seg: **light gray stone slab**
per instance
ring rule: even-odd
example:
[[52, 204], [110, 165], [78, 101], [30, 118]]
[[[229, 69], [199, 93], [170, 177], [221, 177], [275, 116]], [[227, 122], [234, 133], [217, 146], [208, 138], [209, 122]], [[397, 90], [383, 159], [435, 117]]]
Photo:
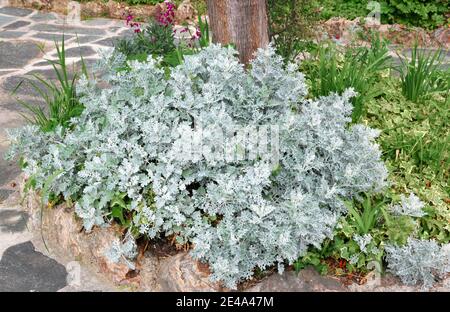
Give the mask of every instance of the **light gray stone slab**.
[[86, 28], [88, 27], [80, 27], [65, 25], [42, 24], [38, 24], [31, 26], [32, 31], [33, 30], [49, 32], [61, 32], [73, 34], [86, 35], [90, 35], [103, 36], [107, 33], [104, 30], [92, 27]]
[[31, 23], [27, 21], [20, 20], [15, 22], [14, 22], [3, 27], [3, 29], [10, 30], [14, 30], [30, 25]]
[[103, 39], [98, 41], [95, 41], [94, 44], [96, 44], [108, 47], [113, 47], [117, 41], [122, 37], [119, 36], [115, 36], [117, 37], [112, 37]]
[[[34, 35], [33, 34], [33, 38], [41, 39], [49, 41], [62, 41], [63, 34], [62, 32], [58, 33], [53, 33], [41, 32]], [[69, 40], [75, 36], [72, 35], [64, 34], [64, 38], [65, 40]]]
[[2, 27], [2, 26], [10, 23], [14, 21], [15, 19], [15, 18], [10, 16], [0, 15], [0, 27]]
[[34, 12], [30, 9], [11, 7], [1, 7], [0, 9], [0, 13], [2, 14], [14, 16], [21, 17], [27, 16]]
[[38, 22], [52, 21], [57, 19], [58, 17], [53, 13], [46, 13], [37, 11], [34, 15], [33, 15], [29, 17], [31, 20]]
[[9, 39], [19, 39], [24, 35], [27, 33], [19, 31], [14, 31], [7, 30], [3, 31], [0, 31], [0, 38]]
[[0, 69], [19, 68], [24, 66], [29, 63], [29, 61], [41, 55], [41, 52], [35, 42], [14, 42], [0, 41], [0, 56], [1, 54], [0, 63]]
[[81, 22], [82, 25], [85, 26], [108, 26], [112, 24], [114, 22], [110, 19], [104, 18], [91, 18], [93, 19], [88, 19]]
[[[65, 53], [66, 57], [78, 57], [82, 56], [85, 57], [89, 56], [96, 55], [96, 52], [92, 47], [88, 46], [80, 46], [78, 47], [77, 47], [66, 49]], [[57, 57], [56, 53], [52, 56]]]

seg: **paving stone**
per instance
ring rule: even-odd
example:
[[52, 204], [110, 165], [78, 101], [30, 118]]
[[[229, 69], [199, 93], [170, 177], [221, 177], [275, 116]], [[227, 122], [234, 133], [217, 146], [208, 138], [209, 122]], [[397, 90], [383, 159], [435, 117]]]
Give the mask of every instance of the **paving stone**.
[[27, 33], [24, 32], [16, 31], [0, 31], [0, 38], [11, 39], [18, 39]]
[[129, 37], [134, 35], [135, 34], [133, 30], [129, 29], [126, 29], [122, 30], [119, 34], [120, 36]]
[[11, 24], [9, 24], [3, 27], [5, 29], [11, 30], [15, 30], [17, 29], [31, 24], [31, 22], [19, 20]]
[[[33, 67], [38, 67], [51, 66], [51, 65], [48, 61], [44, 60], [45, 61], [41, 61], [33, 64]], [[55, 59], [53, 59], [53, 61], [58, 61]]]
[[91, 18], [93, 19], [89, 19], [82, 21], [81, 22], [82, 25], [91, 26], [107, 26], [111, 25], [113, 21], [111, 19], [103, 18]]
[[[17, 76], [12, 76], [5, 78], [2, 84], [1, 83], [1, 88], [6, 92], [4, 93], [10, 94], [20, 83], [20, 87], [17, 90], [16, 95], [21, 96], [39, 96], [39, 93], [33, 88], [29, 82], [30, 81], [30, 77], [22, 76], [24, 75], [21, 75]], [[45, 89], [37, 82], [36, 83], [39, 87], [40, 85], [43, 91]], [[0, 105], [4, 105], [3, 100], [0, 104]]]
[[104, 30], [96, 28], [91, 27], [89, 28], [83, 27], [79, 27], [64, 25], [41, 24], [38, 24], [31, 26], [32, 31], [33, 30], [49, 32], [61, 32], [73, 34], [86, 35], [94, 35], [103, 36], [107, 33]]
[[[4, 152], [0, 151], [0, 158], [1, 156], [0, 163], [0, 185], [4, 185], [8, 183], [19, 175], [21, 171], [18, 167], [16, 161], [5, 161], [3, 158], [5, 150]], [[1, 200], [0, 201], [0, 202], [5, 199], [7, 199], [5, 198]]]
[[67, 285], [67, 272], [64, 266], [52, 259], [36, 251], [32, 243], [28, 241], [8, 248], [4, 253], [0, 263], [0, 291], [16, 291], [14, 292], [22, 291], [53, 292], [59, 290]]
[[[27, 73], [27, 75], [31, 75], [35, 74], [50, 80], [56, 80], [57, 76], [53, 68], [50, 68], [46, 69], [35, 69]], [[81, 70], [81, 61], [69, 61], [67, 62], [69, 70], [68, 76], [70, 80], [71, 79], [73, 78], [73, 72], [75, 71], [80, 72]], [[83, 60], [88, 70], [90, 70], [97, 61], [97, 59], [85, 59]], [[40, 67], [45, 66], [45, 63], [46, 62], [41, 62], [36, 64], [33, 66]], [[46, 65], [48, 65], [47, 61]]]
[[14, 21], [15, 19], [14, 17], [6, 16], [4, 16], [0, 15], [0, 27], [1, 27], [6, 24], [8, 24]]
[[32, 20], [37, 22], [50, 21], [58, 19], [58, 18], [55, 14], [51, 13], [47, 13], [39, 12], [39, 11], [35, 14], [29, 17]]
[[[433, 54], [437, 52], [437, 50], [433, 49], [420, 49], [419, 47], [418, 52], [421, 53], [425, 53], [425, 55], [435, 55]], [[440, 53], [440, 57], [442, 57], [448, 61], [450, 61], [450, 51], [448, 51], [442, 50]], [[412, 53], [412, 49], [410, 48], [402, 50], [402, 53], [404, 56], [411, 57]]]
[[109, 31], [113, 33], [117, 33], [126, 29], [125, 27], [111, 27], [107, 29], [109, 30]]
[[0, 41], [0, 55], [2, 56], [0, 59], [0, 69], [20, 68], [26, 65], [31, 60], [37, 57], [42, 54], [37, 45], [33, 42], [12, 42]]
[[[11, 209], [0, 209], [0, 231], [6, 233], [15, 233], [24, 231], [29, 217], [27, 213], [23, 211], [19, 210]], [[2, 191], [0, 189], [0, 197]], [[14, 191], [10, 191], [9, 195]], [[2, 190], [5, 191], [7, 190]], [[0, 199], [1, 201], [1, 196]]]
[[[7, 199], [14, 191], [6, 189], [0, 189], [0, 202], [1, 202]], [[2, 220], [0, 218], [0, 227], [1, 225]]]
[[[39, 69], [33, 70], [27, 73], [27, 75], [37, 75], [46, 79], [53, 80], [57, 80], [58, 78], [53, 68], [48, 68], [50, 69]], [[71, 79], [73, 78], [73, 73], [69, 72], [68, 74], [68, 78]], [[69, 62], [68, 63], [69, 68], [72, 68], [72, 64], [73, 63]]]
[[[62, 39], [63, 33], [48, 33], [43, 32], [36, 34], [32, 37], [34, 38], [46, 40], [51, 41], [61, 41]], [[64, 38], [65, 40], [69, 40], [75, 36], [71, 35], [64, 34]]]
[[[89, 56], [91, 56], [97, 54], [95, 50], [92, 47], [88, 46], [79, 46], [81, 47], [77, 47], [66, 49], [66, 57], [80, 57], [80, 55], [84, 57]], [[53, 56], [55, 57], [58, 55], [54, 54]]]
[[30, 9], [11, 7], [4, 7], [0, 8], [0, 13], [13, 16], [22, 17], [30, 15], [30, 14], [34, 11]]
[[123, 37], [117, 36], [116, 37], [112, 37], [103, 39], [92, 43], [96, 44], [109, 47], [113, 47], [116, 41], [122, 38]]
[[78, 40], [77, 38], [76, 42], [82, 44], [90, 43], [92, 42], [100, 39], [104, 37], [100, 36], [78, 36]]

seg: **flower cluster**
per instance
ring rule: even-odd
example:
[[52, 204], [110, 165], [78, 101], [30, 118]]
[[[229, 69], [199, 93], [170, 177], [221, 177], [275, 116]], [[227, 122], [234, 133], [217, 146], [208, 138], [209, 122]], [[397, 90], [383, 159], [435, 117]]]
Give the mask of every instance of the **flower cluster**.
[[165, 6], [165, 10], [160, 13], [157, 19], [157, 20], [161, 25], [166, 26], [172, 26], [174, 22], [175, 16], [175, 4], [174, 4], [169, 0], [165, 0], [164, 2]]
[[141, 33], [141, 27], [140, 23], [132, 21], [134, 20], [134, 17], [130, 11], [126, 16], [125, 19], [127, 27], [128, 26], [132, 29], [133, 29], [135, 33]]

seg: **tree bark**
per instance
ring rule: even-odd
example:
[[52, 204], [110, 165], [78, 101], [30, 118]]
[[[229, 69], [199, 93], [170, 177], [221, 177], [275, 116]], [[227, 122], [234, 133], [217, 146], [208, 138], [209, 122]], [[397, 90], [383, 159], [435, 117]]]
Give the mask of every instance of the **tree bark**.
[[253, 57], [253, 53], [259, 48], [264, 48], [269, 44], [268, 23], [266, 0], [208, 0], [208, 12], [213, 42], [224, 44], [234, 44], [239, 53], [240, 62], [247, 64]]

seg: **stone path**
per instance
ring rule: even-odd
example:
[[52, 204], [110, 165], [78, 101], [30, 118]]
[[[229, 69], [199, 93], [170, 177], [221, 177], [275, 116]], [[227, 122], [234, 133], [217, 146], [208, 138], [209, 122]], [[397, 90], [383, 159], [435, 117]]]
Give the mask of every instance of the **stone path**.
[[[55, 59], [56, 55], [54, 40], [61, 41], [64, 32], [68, 64], [76, 64], [82, 55], [88, 65], [92, 65], [98, 58], [97, 50], [101, 48], [110, 47], [116, 38], [129, 32], [122, 21], [97, 18], [76, 23], [67, 24], [64, 18], [53, 13], [43, 13], [27, 9], [3, 7], [0, 10], [0, 174], [0, 187], [9, 181], [17, 175], [18, 169], [11, 163], [6, 163], [3, 158], [7, 145], [5, 129], [17, 127], [23, 124], [23, 118], [19, 115], [24, 110], [10, 94], [18, 84], [30, 74], [39, 74], [50, 79], [55, 78], [53, 70], [45, 59]], [[25, 84], [17, 92], [21, 99], [38, 105], [39, 101], [33, 96], [37, 95], [30, 86]]]
[[[20, 172], [15, 162], [6, 162], [3, 157], [9, 145], [5, 129], [23, 126], [24, 121], [20, 114], [25, 111], [11, 94], [15, 87], [31, 73], [37, 73], [48, 79], [55, 79], [52, 68], [44, 59], [55, 59], [54, 39], [60, 41], [64, 32], [68, 64], [76, 64], [80, 59], [80, 53], [89, 67], [98, 59], [97, 49], [111, 47], [115, 39], [129, 32], [122, 21], [103, 19], [92, 19], [69, 25], [64, 18], [53, 13], [43, 13], [32, 10], [8, 7], [0, 7], [0, 259], [0, 291], [109, 291], [117, 289], [95, 272], [91, 272], [73, 259], [62, 259], [48, 251], [39, 237], [33, 237], [26, 228], [27, 216], [18, 205], [19, 201], [15, 180]], [[17, 90], [17, 96], [23, 100], [37, 105], [41, 104], [34, 91], [28, 84], [24, 84]]]

